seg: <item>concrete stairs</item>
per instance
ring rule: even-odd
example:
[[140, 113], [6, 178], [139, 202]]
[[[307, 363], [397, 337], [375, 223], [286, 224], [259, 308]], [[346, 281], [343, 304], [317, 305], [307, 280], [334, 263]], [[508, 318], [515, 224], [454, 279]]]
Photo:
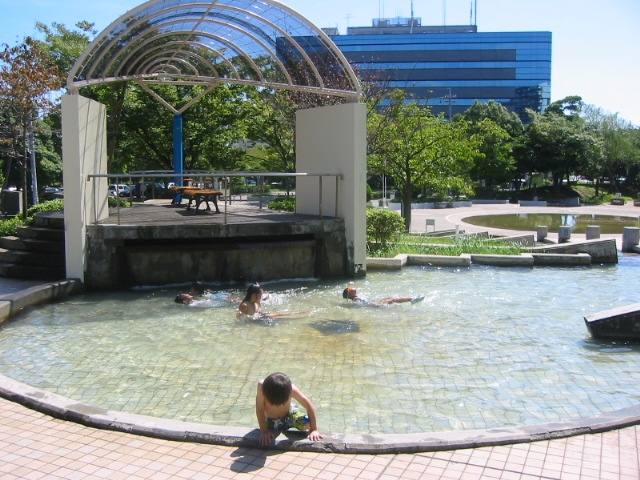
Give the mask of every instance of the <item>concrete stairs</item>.
[[36, 214], [33, 225], [20, 227], [16, 236], [0, 237], [0, 277], [35, 280], [51, 281], [60, 280], [66, 278], [65, 258], [65, 241], [64, 218], [62, 211]]

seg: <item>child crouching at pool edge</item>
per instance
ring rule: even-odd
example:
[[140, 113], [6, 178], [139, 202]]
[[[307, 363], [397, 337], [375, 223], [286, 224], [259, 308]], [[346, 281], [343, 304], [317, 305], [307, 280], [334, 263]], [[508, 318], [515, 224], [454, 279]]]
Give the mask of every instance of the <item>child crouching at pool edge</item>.
[[[315, 407], [309, 398], [305, 395], [294, 385], [286, 374], [278, 372], [271, 374], [258, 383], [256, 399], [256, 413], [260, 430], [260, 445], [266, 445], [273, 444], [279, 431], [295, 428], [308, 432], [307, 438], [311, 441], [318, 441], [324, 437], [317, 431], [317, 420]], [[296, 400], [306, 411], [306, 415], [299, 411], [297, 405], [291, 401]]]

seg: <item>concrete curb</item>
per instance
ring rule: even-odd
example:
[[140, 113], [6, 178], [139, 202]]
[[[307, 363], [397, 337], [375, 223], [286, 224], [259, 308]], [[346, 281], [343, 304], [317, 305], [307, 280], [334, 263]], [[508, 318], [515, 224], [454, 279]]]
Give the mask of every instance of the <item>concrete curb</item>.
[[640, 424], [640, 405], [635, 406], [596, 416], [572, 420], [527, 426], [494, 428], [478, 430], [437, 432], [409, 434], [338, 434], [328, 435], [320, 442], [308, 442], [303, 433], [291, 431], [284, 434], [285, 438], [268, 447], [262, 447], [259, 443], [259, 430], [237, 427], [226, 427], [164, 419], [109, 410], [77, 402], [71, 399], [24, 384], [0, 375], [0, 396], [50, 416], [96, 428], [176, 441], [280, 450], [350, 454], [373, 454], [410, 453], [472, 448], [530, 442], [603, 432]]
[[519, 255], [473, 254], [463, 254], [459, 256], [427, 255], [416, 255], [400, 254], [392, 258], [367, 258], [366, 263], [368, 270], [399, 270], [407, 266], [467, 267], [473, 264], [501, 267], [525, 267], [530, 268], [536, 266], [586, 266], [592, 264], [592, 257], [586, 253], [524, 253]]
[[56, 282], [47, 283], [22, 290], [17, 292], [0, 295], [0, 325], [12, 317], [18, 314], [25, 308], [41, 304], [54, 302], [73, 294], [83, 291], [83, 285], [81, 281], [77, 279], [66, 279]]

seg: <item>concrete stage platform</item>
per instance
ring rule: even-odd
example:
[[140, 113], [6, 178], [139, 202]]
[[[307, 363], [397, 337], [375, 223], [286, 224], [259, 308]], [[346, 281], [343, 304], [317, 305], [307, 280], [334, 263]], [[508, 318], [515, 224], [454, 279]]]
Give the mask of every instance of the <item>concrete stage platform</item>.
[[220, 211], [187, 209], [186, 202], [181, 205], [173, 205], [169, 199], [134, 204], [131, 208], [112, 208], [108, 218], [87, 228], [87, 265], [85, 281], [88, 289], [117, 289], [140, 285], [158, 285], [187, 282], [197, 279], [202, 281], [249, 282], [288, 278], [349, 278], [354, 270], [347, 246], [344, 219], [275, 211], [260, 207], [258, 201], [243, 201], [220, 205]]

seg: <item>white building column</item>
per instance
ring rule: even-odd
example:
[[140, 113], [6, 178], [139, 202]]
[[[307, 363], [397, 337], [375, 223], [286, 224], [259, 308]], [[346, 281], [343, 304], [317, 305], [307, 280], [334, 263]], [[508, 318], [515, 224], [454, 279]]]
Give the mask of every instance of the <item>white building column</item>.
[[63, 169], [65, 233], [66, 278], [77, 278], [84, 282], [86, 243], [86, 226], [90, 224], [108, 217], [108, 209], [107, 196], [108, 180], [104, 178], [88, 181], [88, 174], [107, 174], [106, 123], [106, 106], [79, 95], [64, 95], [62, 99]]
[[[359, 103], [349, 103], [297, 111], [296, 136], [296, 167], [298, 172], [315, 173], [341, 173], [344, 177], [338, 183], [338, 193], [337, 216], [345, 219], [347, 247], [354, 275], [363, 275], [366, 270], [366, 105]], [[316, 177], [296, 177], [296, 212], [300, 214], [318, 215], [319, 182]], [[322, 186], [322, 215], [327, 216], [334, 216], [336, 209], [336, 184], [334, 179], [326, 177]]]

